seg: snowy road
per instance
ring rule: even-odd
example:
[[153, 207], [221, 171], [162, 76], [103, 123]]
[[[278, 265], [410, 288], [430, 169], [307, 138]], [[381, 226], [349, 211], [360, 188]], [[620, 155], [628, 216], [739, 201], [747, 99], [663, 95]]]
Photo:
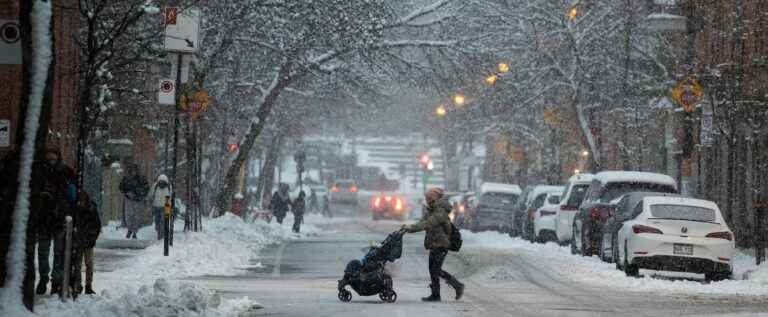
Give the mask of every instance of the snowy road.
[[[352, 303], [341, 303], [336, 296], [336, 284], [347, 261], [361, 257], [370, 240], [379, 240], [400, 225], [394, 222], [374, 223], [364, 220], [328, 225], [325, 232], [314, 238], [293, 241], [267, 248], [239, 277], [225, 277], [209, 276], [193, 280], [230, 298], [246, 296], [262, 303], [265, 307], [254, 316], [419, 316], [540, 316], [668, 316], [683, 315], [698, 316], [710, 314], [721, 315], [768, 315], [768, 305], [762, 297], [729, 295], [698, 295], [640, 291], [564, 279], [558, 265], [550, 265], [553, 260], [525, 249], [488, 249], [478, 235], [467, 234], [463, 252], [449, 257], [446, 263], [447, 270], [458, 275], [467, 285], [466, 297], [459, 301], [452, 301], [453, 290], [443, 285], [443, 303], [425, 304], [419, 300], [428, 293], [426, 254], [421, 246], [423, 235], [419, 234], [407, 236], [404, 256], [392, 268], [399, 299], [393, 304], [384, 304], [376, 297], [354, 296]], [[661, 281], [674, 284], [676, 281]]]

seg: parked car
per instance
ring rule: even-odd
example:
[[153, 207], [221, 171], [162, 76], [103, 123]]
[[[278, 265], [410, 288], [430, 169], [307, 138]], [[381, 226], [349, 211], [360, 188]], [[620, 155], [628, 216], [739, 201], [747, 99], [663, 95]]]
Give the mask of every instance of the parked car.
[[595, 174], [586, 195], [574, 219], [572, 228], [571, 253], [588, 256], [597, 254], [602, 240], [602, 228], [604, 223], [614, 211], [619, 198], [628, 192], [650, 192], [677, 193], [676, 181], [671, 177], [661, 174], [642, 172], [616, 171], [608, 171]]
[[735, 245], [733, 233], [725, 221], [716, 203], [710, 201], [660, 193], [631, 193], [622, 198], [616, 213], [613, 217], [616, 230], [611, 230], [609, 242], [611, 253], [610, 257], [615, 260], [617, 268], [624, 271], [628, 276], [637, 276], [640, 269], [687, 272], [703, 274], [707, 280], [720, 280], [730, 278], [732, 274]]
[[558, 212], [556, 216], [555, 226], [555, 230], [559, 243], [564, 244], [570, 242], [572, 235], [573, 220], [583, 200], [592, 181], [594, 174], [583, 173], [572, 176], [567, 183], [561, 198]]
[[557, 237], [555, 231], [556, 216], [559, 210], [559, 203], [562, 192], [549, 192], [547, 195], [543, 206], [536, 211], [533, 216], [533, 230], [532, 241], [543, 243], [550, 241], [557, 241]]
[[547, 196], [553, 193], [558, 194], [562, 194], [564, 187], [560, 186], [537, 185], [530, 191], [527, 197], [524, 212], [521, 214], [515, 216], [513, 222], [519, 228], [521, 237], [527, 240], [534, 241], [535, 236], [533, 223], [534, 215], [545, 203]]
[[408, 207], [404, 198], [392, 193], [383, 193], [372, 196], [371, 201], [371, 208], [372, 220], [376, 221], [381, 219], [404, 220], [408, 218]]
[[518, 185], [497, 183], [483, 183], [477, 195], [477, 205], [473, 211], [468, 227], [471, 231], [492, 230], [497, 230], [501, 232], [509, 232], [511, 228], [511, 224], [509, 221], [515, 205], [522, 191]]
[[331, 205], [349, 205], [358, 206], [358, 187], [354, 180], [339, 180], [334, 182], [330, 189], [330, 196], [329, 200]]

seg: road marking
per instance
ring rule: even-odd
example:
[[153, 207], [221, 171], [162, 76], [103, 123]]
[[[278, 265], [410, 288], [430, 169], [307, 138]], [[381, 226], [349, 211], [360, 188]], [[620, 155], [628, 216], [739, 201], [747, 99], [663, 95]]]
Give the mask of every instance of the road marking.
[[285, 248], [286, 248], [287, 243], [283, 243], [279, 247], [275, 256], [275, 260], [272, 275], [272, 277], [280, 277], [281, 273], [280, 271], [281, 263]]

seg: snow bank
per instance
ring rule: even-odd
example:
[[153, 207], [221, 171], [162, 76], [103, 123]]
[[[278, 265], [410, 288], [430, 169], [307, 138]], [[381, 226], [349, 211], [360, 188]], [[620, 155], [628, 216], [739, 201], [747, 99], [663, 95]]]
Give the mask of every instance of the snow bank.
[[[719, 282], [703, 283], [703, 275], [672, 272], [641, 271], [642, 277], [638, 278], [627, 277], [623, 272], [616, 269], [614, 264], [602, 262], [598, 257], [584, 257], [571, 254], [569, 247], [560, 246], [554, 243], [534, 244], [524, 240], [493, 232], [484, 232], [480, 233], [462, 232], [466, 248], [478, 248], [496, 249], [510, 252], [511, 256], [519, 258], [557, 278], [605, 287], [625, 289], [629, 291], [648, 292], [691, 293], [722, 295], [768, 295], [768, 265], [764, 264], [759, 267], [754, 267], [754, 258], [739, 252], [734, 259], [734, 279]], [[498, 281], [505, 281], [504, 277], [514, 273], [502, 266], [487, 271], [486, 278]]]
[[152, 286], [144, 285], [135, 290], [116, 295], [108, 291], [103, 291], [100, 296], [82, 296], [76, 301], [61, 302], [57, 297], [46, 298], [36, 308], [36, 315], [57, 317], [80, 316], [223, 316], [237, 316], [241, 313], [259, 307], [259, 304], [247, 298], [235, 299], [223, 299], [217, 294], [190, 283], [172, 283], [162, 279], [157, 279]]

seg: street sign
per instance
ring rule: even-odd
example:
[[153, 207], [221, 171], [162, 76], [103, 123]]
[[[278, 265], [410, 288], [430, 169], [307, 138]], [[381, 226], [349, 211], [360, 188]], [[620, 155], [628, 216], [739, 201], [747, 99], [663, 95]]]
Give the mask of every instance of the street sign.
[[2, 119], [4, 120], [0, 120], [0, 147], [9, 147], [10, 145], [10, 120]]
[[179, 8], [177, 7], [166, 7], [164, 11], [164, 19], [165, 23], [163, 23], [167, 26], [170, 25], [176, 25], [177, 23], [177, 19]]
[[703, 112], [701, 117], [700, 138], [700, 144], [703, 146], [712, 146], [714, 142], [714, 121], [712, 112]]
[[704, 90], [694, 78], [689, 77], [682, 81], [673, 89], [672, 94], [673, 99], [680, 105], [683, 107], [684, 111], [689, 113], [694, 111], [696, 106], [701, 100], [704, 94]]
[[163, 105], [175, 105], [175, 84], [173, 80], [169, 79], [161, 79], [159, 83], [158, 92], [158, 104]]
[[0, 64], [11, 65], [18, 65], [22, 64], [21, 31], [18, 20], [8, 20], [0, 19]]
[[[166, 8], [165, 19], [166, 19], [164, 44], [165, 50], [183, 53], [192, 53], [196, 52], [199, 46], [199, 36], [200, 12], [198, 9]], [[175, 18], [171, 21], [169, 18]], [[167, 22], [175, 22], [172, 24]]]

